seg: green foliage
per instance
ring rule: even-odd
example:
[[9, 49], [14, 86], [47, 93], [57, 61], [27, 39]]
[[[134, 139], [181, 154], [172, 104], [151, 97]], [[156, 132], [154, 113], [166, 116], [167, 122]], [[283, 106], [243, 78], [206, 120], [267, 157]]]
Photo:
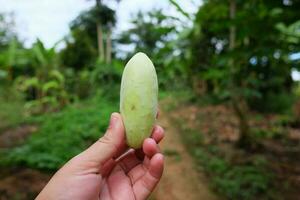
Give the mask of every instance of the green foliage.
[[63, 73], [65, 74], [66, 82], [66, 89], [68, 92], [69, 93], [74, 95], [80, 99], [85, 99], [91, 96], [95, 91], [97, 86], [93, 85], [93, 84], [91, 80], [91, 71], [86, 69], [87, 70], [83, 70], [76, 72], [74, 71], [70, 68], [69, 68]]
[[287, 26], [283, 23], [282, 22], [277, 24], [276, 27], [277, 29], [283, 33], [283, 39], [289, 42], [290, 43], [294, 44], [298, 44], [300, 40], [300, 20], [297, 21], [293, 23], [288, 26]]
[[[235, 17], [232, 21], [229, 16], [229, 1], [224, 1], [211, 0], [205, 2], [199, 9], [196, 15], [193, 29], [189, 37], [189, 47], [187, 54], [190, 58], [188, 62], [188, 73], [191, 78], [193, 86], [198, 86], [201, 81], [203, 86], [207, 93], [212, 93], [220, 96], [224, 99], [224, 93], [229, 98], [241, 98], [245, 99], [252, 109], [267, 112], [281, 112], [289, 107], [288, 97], [284, 97], [286, 93], [290, 93], [292, 86], [291, 73], [293, 60], [289, 59], [289, 54], [299, 50], [298, 46], [285, 37], [288, 34], [292, 34], [293, 42], [297, 36], [298, 19], [295, 16], [299, 4], [295, 2], [286, 6], [284, 2], [258, 1], [253, 0], [249, 1], [231, 1], [236, 3], [236, 12]], [[233, 50], [229, 48], [229, 31], [232, 27], [236, 27], [235, 31], [234, 46]], [[275, 100], [271, 100], [270, 94]]]
[[274, 191], [270, 190], [271, 183], [273, 177], [271, 172], [267, 168], [265, 160], [258, 157], [254, 159], [251, 163], [241, 164], [237, 164], [231, 163], [227, 161], [215, 152], [210, 152], [204, 149], [208, 147], [199, 147], [194, 150], [193, 154], [195, 158], [204, 169], [211, 179], [211, 186], [217, 191], [221, 194], [226, 196], [226, 198], [231, 199], [243, 199], [247, 200], [258, 199], [273, 199], [272, 196]]
[[174, 0], [169, 0], [170, 3], [174, 6], [175, 6], [175, 7], [179, 13], [180, 13], [189, 19], [191, 18], [190, 14], [183, 10], [185, 9], [181, 8], [181, 6]]
[[167, 111], [171, 111], [178, 107], [183, 105], [187, 103], [188, 102], [193, 102], [196, 97], [194, 93], [192, 92], [190, 88], [184, 88], [174, 91], [167, 91], [163, 90], [159, 91], [159, 100], [163, 101], [164, 102], [164, 106], [163, 109]]
[[[189, 30], [186, 26], [184, 30], [179, 30], [181, 26], [178, 27], [179, 19], [174, 17], [169, 16], [160, 9], [156, 9], [147, 13], [138, 12], [131, 22], [133, 27], [119, 35], [119, 42], [123, 45], [129, 45], [134, 47], [134, 51], [127, 54], [127, 58], [132, 56], [134, 52], [142, 51], [148, 55], [154, 63], [159, 77], [159, 84], [161, 88], [169, 90], [182, 87], [185, 83], [185, 75], [184, 60], [181, 45], [185, 45], [185, 41], [189, 31]], [[173, 81], [179, 79], [182, 81]]]
[[[129, 44], [134, 45], [135, 51], [133, 52], [137, 52], [141, 51], [153, 58], [156, 53], [158, 53], [161, 48], [158, 46], [166, 42], [169, 40], [168, 37], [175, 30], [175, 26], [174, 22], [161, 12], [163, 10], [155, 10], [145, 14], [140, 11], [136, 14], [131, 22], [132, 24], [132, 28], [122, 33], [119, 37], [119, 42], [122, 44]], [[131, 57], [133, 53], [129, 53], [131, 54], [127, 57]]]
[[7, 15], [0, 13], [0, 53], [3, 49], [7, 48], [11, 40], [13, 40], [15, 37], [16, 39], [16, 34], [14, 31], [14, 21], [12, 16], [11, 15]]
[[96, 43], [97, 45], [97, 40], [96, 36], [92, 35], [89, 35], [91, 30], [87, 30], [75, 29], [71, 31], [70, 36], [65, 38], [66, 47], [60, 51], [60, 57], [64, 66], [71, 68], [77, 71], [82, 70], [87, 67], [88, 67], [94, 62], [95, 62], [97, 55], [97, 50]]
[[225, 194], [229, 199], [243, 199], [248, 200], [253, 199], [257, 199], [259, 196], [264, 194], [267, 195], [270, 183], [270, 176], [266, 170], [262, 170], [255, 166], [235, 166], [227, 171], [219, 177], [213, 178], [213, 185], [221, 194]]
[[39, 79], [38, 77], [27, 78], [25, 77], [20, 77], [16, 79], [15, 83], [18, 89], [26, 94], [28, 91], [32, 90], [37, 92], [37, 97], [34, 99], [32, 99], [25, 104], [25, 108], [27, 108], [28, 113], [36, 114], [41, 112], [53, 110], [60, 108], [69, 103], [70, 96], [65, 89], [65, 79], [63, 74], [57, 70], [53, 70], [48, 72], [47, 76], [47, 81]]
[[116, 23], [115, 12], [114, 10], [103, 4], [101, 4], [101, 5], [93, 7], [90, 9], [82, 12], [76, 19], [71, 22], [70, 26], [73, 31], [75, 29], [88, 30], [90, 35], [92, 32], [96, 37], [96, 23], [99, 21], [104, 28], [110, 28], [110, 26], [112, 26]]
[[[15, 77], [14, 84], [18, 90], [24, 93], [25, 99], [28, 100], [27, 104], [25, 106], [29, 113], [39, 113], [44, 111], [53, 110], [60, 108], [69, 103], [70, 97], [65, 88], [65, 78], [63, 73], [58, 69], [59, 63], [58, 56], [55, 49], [57, 44], [52, 47], [48, 49], [44, 47], [43, 43], [38, 39], [31, 49], [22, 49], [17, 51], [15, 42], [13, 42], [8, 51], [10, 56], [7, 62], [11, 65], [15, 66], [21, 66], [26, 65], [31, 67], [32, 72], [19, 75]], [[20, 55], [24, 55], [24, 58], [19, 58], [17, 53], [23, 53]], [[11, 72], [13, 70], [8, 70]]]
[[55, 170], [62, 166], [65, 162], [82, 151], [95, 141], [105, 132], [111, 112], [116, 111], [118, 104], [102, 96], [97, 97], [79, 104], [75, 104], [67, 107], [60, 112], [45, 115], [38, 117], [32, 118], [31, 123], [38, 123], [39, 127], [38, 131], [30, 136], [30, 138], [22, 145], [6, 152], [3, 163], [7, 165], [20, 165], [34, 168], [50, 170]]
[[[293, 103], [295, 102], [295, 99], [293, 95], [289, 93], [281, 91], [283, 92], [279, 93], [268, 92], [262, 96], [259, 100], [255, 99], [251, 99], [248, 103], [252, 106], [251, 107], [262, 112], [275, 113], [288, 113], [291, 111]], [[267, 103], [257, 103], [260, 102], [263, 101]]]
[[73, 94], [73, 98], [86, 99], [98, 92], [99, 89], [107, 91], [111, 91], [109, 93], [113, 95], [120, 95], [116, 91], [116, 87], [119, 87], [124, 66], [124, 63], [117, 60], [113, 60], [111, 64], [107, 64], [100, 61], [96, 62], [91, 69], [86, 69], [78, 71], [75, 71], [70, 68], [65, 69], [63, 73], [65, 77], [65, 88], [68, 94]]
[[[97, 62], [98, 50], [97, 29], [97, 25], [101, 24], [101, 26], [104, 31], [111, 30], [115, 24], [116, 20], [115, 11], [103, 4], [101, 4], [83, 12], [70, 23], [70, 27], [71, 31], [70, 36], [65, 38], [66, 46], [61, 52], [60, 55], [63, 65], [67, 67], [75, 69], [77, 71], [84, 69], [89, 68], [94, 65], [95, 62]], [[104, 38], [108, 36], [102, 33]]]
[[255, 139], [259, 141], [259, 140], [264, 139], [280, 139], [284, 138], [286, 133], [281, 129], [277, 127], [275, 127], [270, 130], [260, 129], [256, 129], [252, 130], [252, 134], [254, 138], [252, 139]]
[[116, 60], [115, 60], [110, 64], [106, 64], [99, 61], [96, 63], [91, 74], [91, 81], [98, 86], [103, 87], [109, 87], [114, 84], [119, 84], [121, 81], [122, 74], [125, 64]]
[[180, 124], [180, 130], [184, 133], [181, 138], [189, 152], [194, 158], [200, 170], [204, 170], [210, 178], [212, 188], [228, 199], [236, 200], [241, 199], [251, 200], [256, 199], [274, 199], [273, 196], [274, 191], [270, 189], [273, 178], [272, 172], [268, 170], [267, 164], [264, 158], [259, 156], [255, 157], [248, 162], [239, 164], [238, 163], [234, 163], [226, 159], [225, 153], [220, 150], [218, 146], [210, 145], [204, 145], [202, 134], [185, 126], [183, 121], [178, 120], [176, 124]]
[[178, 151], [171, 149], [165, 149], [163, 153], [164, 155], [170, 157], [174, 158], [174, 160], [179, 161], [177, 162], [181, 161], [181, 156]]
[[23, 108], [24, 103], [22, 99], [12, 88], [0, 86], [0, 134], [5, 129], [17, 126], [18, 125], [24, 121], [24, 117]]

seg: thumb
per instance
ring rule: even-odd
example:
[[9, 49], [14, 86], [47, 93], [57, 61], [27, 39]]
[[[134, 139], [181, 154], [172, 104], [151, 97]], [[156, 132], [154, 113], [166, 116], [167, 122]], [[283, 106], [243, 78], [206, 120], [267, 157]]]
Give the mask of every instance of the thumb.
[[95, 163], [100, 166], [110, 159], [117, 156], [118, 152], [126, 148], [125, 139], [125, 132], [123, 123], [121, 115], [118, 113], [113, 113], [111, 116], [110, 123], [108, 128], [104, 136], [102, 137], [96, 142], [86, 150], [83, 152], [81, 156], [85, 157], [85, 159], [83, 159], [89, 162]]

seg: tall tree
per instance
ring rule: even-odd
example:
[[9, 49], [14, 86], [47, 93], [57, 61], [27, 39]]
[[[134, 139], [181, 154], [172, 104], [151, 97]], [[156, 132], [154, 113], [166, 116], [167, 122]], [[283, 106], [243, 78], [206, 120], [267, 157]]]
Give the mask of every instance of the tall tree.
[[[95, 11], [97, 12], [95, 16], [96, 16], [96, 24], [97, 36], [98, 46], [99, 58], [101, 61], [105, 61], [106, 63], [110, 63], [111, 61], [111, 47], [112, 49], [111, 40], [111, 34], [112, 28], [115, 24], [116, 20], [115, 12], [105, 5], [103, 4], [102, 0], [96, 0], [96, 7]], [[104, 48], [104, 32], [106, 32], [106, 44], [106, 48]], [[118, 2], [121, 0], [115, 0]]]
[[[104, 52], [103, 37], [103, 33], [101, 20], [98, 18], [97, 17], [96, 22], [97, 36], [98, 46], [99, 58], [100, 60], [104, 60]], [[96, 0], [96, 6], [97, 10], [99, 10], [100, 11], [102, 4], [101, 0]]]
[[145, 53], [150, 56], [157, 67], [156, 69], [158, 74], [162, 77], [160, 80], [160, 87], [168, 87], [172, 81], [172, 85], [174, 85], [174, 77], [183, 75], [183, 63], [182, 53], [184, 50], [184, 48], [180, 48], [185, 45], [185, 35], [183, 38], [183, 34], [186, 30], [186, 28], [183, 32], [179, 32], [176, 28], [178, 27], [178, 19], [168, 16], [160, 9], [156, 9], [146, 13], [138, 12], [134, 17], [131, 22], [131, 28], [125, 31], [119, 35], [118, 42], [123, 45], [127, 45], [134, 48], [134, 50], [129, 52], [124, 52], [127, 58], [131, 57], [133, 52], [137, 52], [141, 51]]
[[[236, 58], [232, 57], [228, 60], [229, 64], [230, 72], [231, 76], [229, 77], [230, 81], [230, 85], [229, 89], [231, 90], [230, 95], [231, 93], [231, 103], [234, 111], [239, 120], [239, 125], [240, 135], [239, 144], [237, 145], [244, 147], [251, 145], [249, 142], [250, 142], [249, 130], [249, 125], [247, 117], [247, 104], [245, 101], [244, 97], [237, 92], [238, 89], [237, 89], [233, 79], [235, 71], [235, 59]], [[236, 26], [234, 23], [234, 21], [236, 17], [236, 0], [229, 0], [229, 17], [231, 21], [231, 24], [229, 28], [229, 51], [234, 53], [236, 41]]]
[[288, 55], [295, 51], [295, 45], [292, 45], [282, 38], [282, 34], [278, 29], [278, 24], [290, 25], [298, 21], [296, 9], [300, 7], [298, 1], [292, 1], [288, 4], [284, 1], [252, 0], [248, 1], [232, 0], [206, 0], [202, 6], [200, 7], [195, 19], [194, 30], [190, 36], [191, 56], [190, 71], [197, 79], [206, 81], [206, 91], [224, 100], [229, 100], [233, 103], [235, 111], [240, 121], [241, 140], [244, 140], [249, 128], [247, 124], [247, 107], [261, 111], [275, 111], [279, 109], [269, 103], [275, 98], [291, 93], [292, 83], [291, 75], [292, 65]]
[[[110, 34], [106, 35], [107, 50], [106, 51], [108, 55], [105, 57], [105, 49], [104, 42], [105, 32], [111, 33], [110, 32], [116, 21], [115, 16], [115, 11], [100, 2], [98, 6], [98, 4], [94, 7], [89, 10], [83, 12], [71, 22], [70, 27], [71, 31], [71, 35], [66, 38], [66, 48], [62, 50], [61, 54], [64, 65], [74, 68], [77, 70], [93, 65], [93, 64], [97, 58], [102, 62], [108, 60], [105, 62], [110, 62], [111, 58], [111, 41]], [[99, 24], [101, 29], [99, 31]]]

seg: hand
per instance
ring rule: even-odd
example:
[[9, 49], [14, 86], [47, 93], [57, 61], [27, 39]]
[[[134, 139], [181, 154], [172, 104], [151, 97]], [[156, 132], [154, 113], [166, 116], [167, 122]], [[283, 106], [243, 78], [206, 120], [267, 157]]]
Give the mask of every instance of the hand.
[[55, 174], [36, 199], [41, 200], [103, 200], [144, 200], [149, 196], [162, 176], [164, 162], [163, 155], [159, 153], [159, 149], [157, 144], [163, 138], [164, 132], [162, 128], [157, 125], [153, 130], [151, 138], [147, 138], [143, 143], [142, 150], [135, 150], [131, 149], [127, 151], [128, 148], [125, 142], [125, 132], [121, 116], [117, 113], [112, 113], [109, 127], [104, 136], [86, 150], [72, 159]]

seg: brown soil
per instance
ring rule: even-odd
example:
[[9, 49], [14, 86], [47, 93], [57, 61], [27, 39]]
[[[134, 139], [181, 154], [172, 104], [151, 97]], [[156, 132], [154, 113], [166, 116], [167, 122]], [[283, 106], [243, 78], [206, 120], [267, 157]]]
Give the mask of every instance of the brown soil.
[[38, 171], [29, 169], [24, 169], [22, 170], [18, 169], [18, 170], [14, 172], [10, 170], [9, 175], [1, 179], [0, 180], [0, 199], [3, 200], [12, 200], [16, 199], [21, 200], [19, 199], [25, 200], [34, 199], [50, 179], [50, 175], [48, 175]]
[[[244, 163], [252, 159], [251, 156], [257, 154], [262, 155], [267, 159], [270, 168], [276, 176], [276, 188], [284, 194], [284, 199], [298, 199], [300, 190], [300, 128], [284, 127], [279, 125], [275, 125], [278, 120], [278, 116], [274, 115], [259, 116], [262, 118], [255, 118], [256, 114], [251, 112], [248, 116], [252, 117], [249, 122], [251, 127], [256, 128], [269, 132], [277, 128], [282, 135], [279, 139], [264, 138], [259, 139], [256, 149], [254, 149], [250, 152], [246, 152], [241, 149], [237, 149], [234, 144], [239, 139], [238, 122], [232, 110], [228, 107], [223, 105], [213, 106], [205, 106], [201, 107], [194, 105], [183, 105], [178, 107], [169, 114], [169, 118], [176, 122], [181, 123], [180, 127], [184, 130], [193, 130], [203, 134], [204, 144], [213, 144], [219, 147], [227, 158], [235, 163]], [[287, 188], [282, 187], [282, 183], [289, 183], [289, 187]]]
[[[50, 174], [43, 173], [39, 171], [30, 169], [26, 169], [18, 167], [13, 168], [0, 168], [0, 200], [22, 200], [33, 199], [41, 190], [49, 180], [51, 176]], [[28, 136], [37, 130], [37, 127], [30, 125], [23, 125], [13, 129], [9, 129], [0, 134], [0, 149], [10, 148], [18, 145], [24, 142]]]
[[[227, 106], [212, 106], [200, 107], [193, 105], [183, 105], [169, 113], [162, 112], [160, 118], [160, 124], [165, 128], [166, 135], [161, 145], [162, 151], [165, 155], [165, 168], [162, 180], [160, 182], [158, 187], [150, 199], [157, 200], [198, 200], [202, 199], [209, 200], [220, 199], [208, 188], [209, 183], [204, 174], [199, 170], [200, 166], [195, 166], [193, 160], [186, 150], [181, 140], [179, 130], [171, 124], [175, 122], [182, 123], [183, 128], [195, 130], [199, 130], [204, 136], [204, 142], [208, 144], [215, 143], [225, 150], [227, 155], [231, 152], [236, 156], [238, 150], [231, 145], [238, 139], [238, 123], [232, 111]], [[33, 199], [49, 180], [52, 175], [35, 170], [20, 168], [14, 169], [0, 169], [0, 200], [29, 199]], [[272, 170], [277, 173], [278, 179], [284, 182], [288, 179], [294, 186], [295, 191], [288, 191], [291, 197], [285, 199], [297, 199], [299, 192], [300, 184], [299, 151], [287, 145], [282, 144], [274, 140], [264, 140], [262, 143], [262, 148], [260, 152], [264, 154], [272, 164]], [[17, 128], [4, 131], [0, 136], [0, 149], [13, 147], [23, 142], [32, 133], [36, 131], [36, 127], [29, 125], [23, 125]], [[272, 121], [274, 121], [275, 116], [266, 116], [266, 118], [255, 121], [251, 121], [251, 126], [263, 128], [267, 129], [272, 126]], [[290, 140], [297, 144], [300, 140], [300, 130], [289, 128], [288, 135]]]
[[181, 200], [185, 199], [190, 200], [200, 200], [198, 199], [213, 200], [218, 199], [208, 187], [208, 183], [204, 175], [200, 173], [196, 170], [192, 159], [182, 144], [178, 130], [173, 126], [171, 124], [165, 113], [161, 113], [159, 125], [160, 124], [165, 128], [165, 137], [161, 145], [162, 150], [165, 154], [165, 168], [162, 180], [161, 180], [157, 189], [151, 199], [162, 200]]
[[32, 125], [23, 125], [13, 129], [9, 129], [0, 134], [0, 149], [3, 148], [9, 148], [17, 145], [25, 141], [25, 140], [29, 135], [37, 130], [37, 127]]
[[[204, 176], [196, 171], [191, 157], [189, 156], [181, 142], [176, 129], [172, 127], [165, 114], [162, 113], [160, 122], [166, 131], [166, 136], [162, 144], [162, 151], [166, 153], [166, 164], [164, 174], [158, 188], [151, 199], [162, 200], [182, 200], [180, 199], [196, 200], [200, 199], [211, 200], [217, 199], [209, 189], [208, 184]], [[42, 189], [49, 180], [51, 175], [36, 170], [19, 168], [13, 169], [0, 169], [0, 200], [27, 199], [33, 199]], [[0, 135], [0, 148], [8, 148], [13, 147], [25, 141], [26, 138], [32, 133], [36, 131], [36, 127], [28, 125], [24, 125], [17, 128], [8, 130]]]

